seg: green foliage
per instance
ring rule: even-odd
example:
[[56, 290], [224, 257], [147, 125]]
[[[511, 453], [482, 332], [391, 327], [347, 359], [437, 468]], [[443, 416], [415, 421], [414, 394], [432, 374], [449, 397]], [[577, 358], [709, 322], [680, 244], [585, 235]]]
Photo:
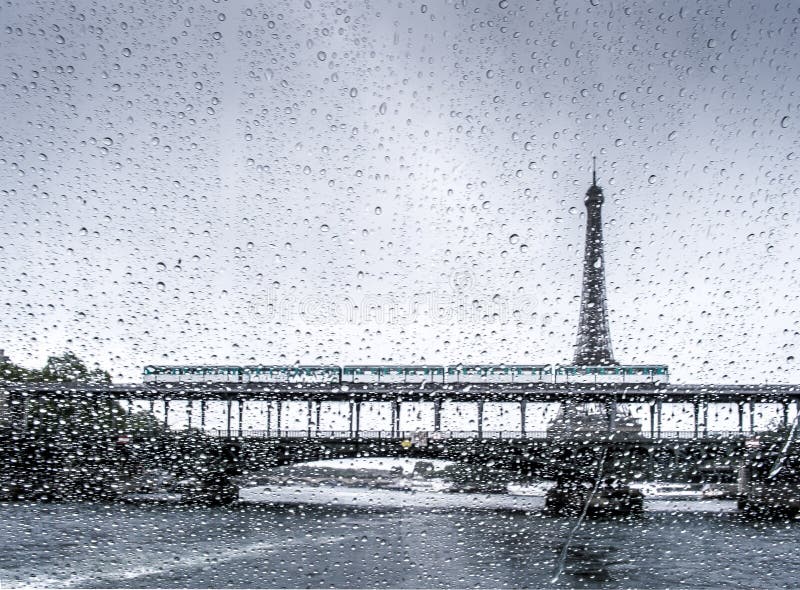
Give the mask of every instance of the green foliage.
[[89, 370], [84, 363], [72, 351], [68, 351], [60, 356], [50, 356], [41, 372], [41, 377], [44, 382], [75, 382], [95, 384], [107, 384], [111, 382], [110, 374], [98, 368], [93, 370]]
[[0, 381], [13, 382], [47, 382], [93, 384], [111, 384], [111, 377], [109, 373], [99, 368], [89, 369], [81, 359], [71, 351], [67, 351], [59, 356], [49, 356], [44, 368], [40, 370], [24, 368], [6, 359], [0, 362]]

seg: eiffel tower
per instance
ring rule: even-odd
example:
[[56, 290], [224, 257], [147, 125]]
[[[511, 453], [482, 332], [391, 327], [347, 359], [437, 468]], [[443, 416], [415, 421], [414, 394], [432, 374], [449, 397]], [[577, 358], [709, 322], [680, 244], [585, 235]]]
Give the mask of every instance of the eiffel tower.
[[579, 366], [618, 365], [613, 356], [606, 301], [601, 208], [604, 201], [602, 189], [597, 185], [595, 157], [593, 159], [592, 184], [587, 191], [584, 199], [587, 211], [587, 220], [582, 289], [578, 334], [573, 364]]

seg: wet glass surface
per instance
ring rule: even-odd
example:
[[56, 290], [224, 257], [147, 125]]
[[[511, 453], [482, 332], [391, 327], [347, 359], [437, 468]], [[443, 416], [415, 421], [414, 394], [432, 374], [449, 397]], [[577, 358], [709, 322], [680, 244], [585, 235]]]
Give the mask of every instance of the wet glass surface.
[[[404, 588], [497, 587], [542, 587], [551, 583], [563, 542], [574, 520], [508, 510], [420, 509], [374, 509], [320, 506], [252, 506], [212, 509], [76, 504], [50, 505], [0, 506], [0, 569], [3, 586], [142, 587], [400, 587]], [[557, 586], [617, 588], [720, 587], [794, 587], [799, 572], [796, 556], [800, 548], [799, 522], [756, 522], [730, 513], [650, 512], [634, 520], [586, 521], [572, 542]]]

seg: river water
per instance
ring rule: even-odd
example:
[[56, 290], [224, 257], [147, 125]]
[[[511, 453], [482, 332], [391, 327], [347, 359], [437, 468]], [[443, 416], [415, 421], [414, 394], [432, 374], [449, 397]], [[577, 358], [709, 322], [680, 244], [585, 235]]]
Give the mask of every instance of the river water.
[[486, 497], [490, 509], [481, 508], [480, 496], [466, 502], [459, 495], [433, 503], [416, 494], [396, 491], [392, 508], [384, 492], [371, 506], [369, 492], [336, 491], [339, 501], [299, 501], [277, 504], [254, 503], [220, 508], [86, 504], [0, 504], [0, 588], [27, 586], [172, 588], [185, 587], [327, 587], [451, 588], [460, 587], [717, 588], [796, 588], [800, 577], [800, 522], [757, 522], [739, 517], [728, 503], [647, 503], [645, 516], [628, 520], [586, 521], [576, 534], [567, 555], [563, 574], [552, 584], [556, 563], [574, 519], [545, 517], [536, 508], [504, 507]]

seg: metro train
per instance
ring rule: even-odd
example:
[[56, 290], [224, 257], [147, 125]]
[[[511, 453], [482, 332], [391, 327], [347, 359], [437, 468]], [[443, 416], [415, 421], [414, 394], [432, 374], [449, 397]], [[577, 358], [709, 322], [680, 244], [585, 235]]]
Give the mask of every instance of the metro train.
[[351, 384], [357, 383], [402, 384], [428, 383], [443, 384], [476, 383], [620, 383], [628, 384], [647, 383], [669, 383], [669, 374], [667, 365], [574, 366], [560, 365], [470, 365], [444, 366], [394, 365], [294, 365], [290, 366], [268, 365], [246, 366], [175, 366], [149, 365], [144, 367], [143, 382], [148, 383], [286, 383]]

